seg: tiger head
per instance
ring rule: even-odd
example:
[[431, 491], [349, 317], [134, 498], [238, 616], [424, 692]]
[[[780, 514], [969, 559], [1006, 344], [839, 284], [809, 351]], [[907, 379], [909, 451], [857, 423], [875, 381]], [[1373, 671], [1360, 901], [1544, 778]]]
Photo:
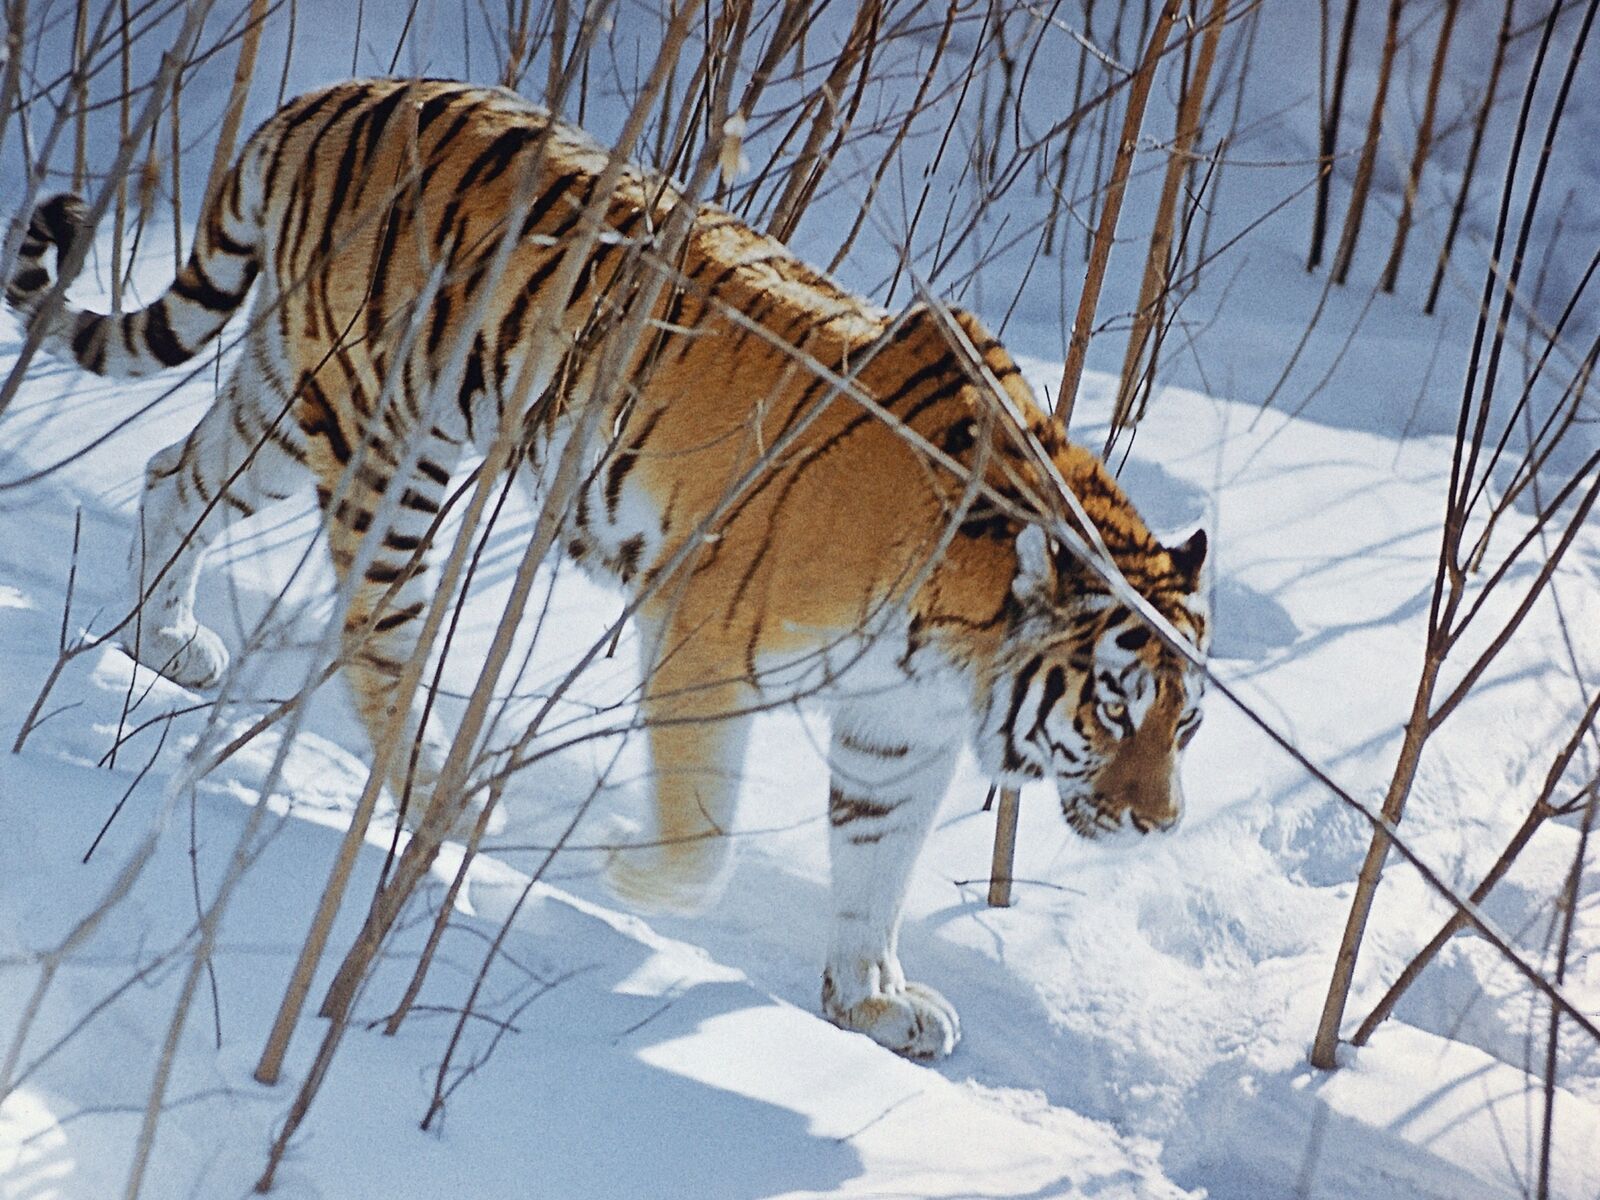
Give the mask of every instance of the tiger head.
[[[1144, 833], [1173, 828], [1184, 807], [1178, 768], [1179, 755], [1199, 726], [1203, 677], [1037, 527], [1028, 525], [1016, 538], [1018, 568], [1012, 587], [1011, 613], [981, 717], [979, 753], [992, 777], [1009, 787], [1044, 778], [1055, 782], [1067, 824], [1088, 839], [1128, 830]], [[1136, 558], [1137, 570], [1121, 565], [1140, 593], [1203, 653], [1206, 645], [1207, 611], [1200, 578], [1208, 544], [1200, 530], [1179, 546], [1163, 547], [1151, 539]]]

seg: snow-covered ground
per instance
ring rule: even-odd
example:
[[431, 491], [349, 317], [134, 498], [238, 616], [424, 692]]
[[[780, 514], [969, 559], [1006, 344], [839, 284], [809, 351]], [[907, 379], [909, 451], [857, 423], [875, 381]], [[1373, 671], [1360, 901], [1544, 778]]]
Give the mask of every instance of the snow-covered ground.
[[[1184, 767], [1189, 815], [1173, 835], [1120, 849], [1077, 841], [1046, 794], [1024, 794], [1014, 908], [984, 905], [993, 819], [979, 810], [987, 783], [965, 762], [913, 884], [902, 942], [906, 966], [962, 1010], [965, 1038], [948, 1061], [911, 1065], [817, 1017], [826, 892], [824, 728], [803, 713], [762, 717], [748, 761], [733, 879], [705, 917], [643, 920], [619, 909], [600, 883], [598, 851], [638, 802], [639, 746], [599, 736], [523, 771], [505, 797], [510, 821], [477, 864], [416, 1012], [393, 1039], [368, 1026], [398, 1001], [432, 914], [419, 908], [360, 1001], [360, 1017], [280, 1172], [275, 1194], [305, 1200], [470, 1195], [500, 1198], [857, 1196], [1481, 1198], [1524, 1195], [1537, 1163], [1546, 1009], [1481, 938], [1457, 936], [1367, 1046], [1330, 1075], [1304, 1061], [1367, 835], [1364, 826], [1218, 697]], [[1304, 201], [1253, 241], [1229, 290], [1196, 297], [1214, 323], [1170, 367], [1206, 391], [1167, 387], [1122, 468], [1123, 482], [1158, 532], [1211, 531], [1217, 673], [1353, 794], [1381, 797], [1415, 687], [1450, 463], [1449, 430], [1470, 327], [1469, 283], [1453, 288], [1440, 321], [1421, 319], [1416, 296], [1335, 295], [1285, 394], [1261, 410], [1321, 291], [1302, 270]], [[265, 733], [183, 795], [167, 789], [211, 714], [199, 697], [139, 669], [109, 646], [74, 660], [57, 682], [21, 755], [0, 754], [0, 1055], [32, 1017], [0, 1116], [0, 1198], [84, 1200], [120, 1195], [188, 959], [183, 939], [224, 876], [278, 745]], [[365, 770], [358, 725], [338, 687], [325, 687], [292, 750], [174, 1058], [145, 1196], [244, 1196], [321, 1038], [322, 1022], [305, 1016], [276, 1089], [250, 1077]], [[68, 635], [120, 618], [124, 556], [144, 460], [188, 429], [210, 398], [205, 375], [128, 421], [174, 382], [110, 383], [40, 361], [0, 425], [0, 732], [8, 747], [55, 662], [77, 518], [82, 518]], [[1600, 529], [1591, 521], [1518, 636], [1439, 733], [1421, 769], [1403, 830], [1445, 878], [1470, 889], [1520, 821], [1600, 674]], [[327, 601], [308, 505], [246, 521], [211, 556], [199, 607], [236, 647], [292, 576], [269, 643], [248, 657], [222, 729], [242, 729], [304, 679]], [[1560, 1047], [1553, 1196], [1600, 1196], [1600, 1050], [1569, 1030]], [[1410, 868], [1392, 866], [1380, 891], [1349, 1012], [1361, 1016], [1449, 912]], [[504, 727], [611, 621], [621, 601], [550, 563], [537, 636]], [[1578, 828], [1560, 820], [1542, 828], [1488, 909], [1545, 966], [1548, 928]], [[1285, 54], [1252, 111], [1301, 106], [1254, 142], [1255, 158], [1305, 156], [1308, 13], [1264, 28], [1261, 55]], [[480, 572], [446, 680], [463, 693], [492, 631], [529, 525], [514, 500]], [[47, 952], [93, 907], [156, 820], [166, 826], [136, 887], [62, 963], [36, 1015], [29, 1005]], [[1600, 868], [1591, 865], [1581, 893], [1566, 988], [1584, 1011], [1600, 1017]], [[442, 1123], [417, 1129], [488, 938], [517, 910], [465, 1039]], [[586, 675], [564, 711], [574, 722], [625, 719], [636, 668], [629, 638]], [[1113, 379], [1091, 371], [1072, 428], [1090, 446], [1103, 440]], [[1048, 355], [1060, 322], [1037, 297], [1019, 308], [1012, 344]], [[1489, 5], [1471, 5], [1461, 69], [1468, 79], [1493, 31]], [[517, 906], [548, 845], [593, 794], [573, 843]], [[370, 893], [393, 830], [374, 830], [352, 890]], [[1035, 388], [1055, 390], [1059, 363], [1027, 360]], [[147, 299], [170, 270], [154, 252], [139, 276]], [[1375, 275], [1385, 238], [1373, 234], [1355, 274]], [[1584, 100], [1573, 136], [1600, 128], [1600, 105]], [[21, 334], [0, 325], [0, 367], [16, 357]], [[348, 912], [332, 938], [336, 954], [355, 933]], [[1571, 776], [1592, 779], [1597, 758], [1586, 749]], [[459, 860], [446, 853], [430, 906]], [[1460, 165], [1459, 133], [1441, 157]]]

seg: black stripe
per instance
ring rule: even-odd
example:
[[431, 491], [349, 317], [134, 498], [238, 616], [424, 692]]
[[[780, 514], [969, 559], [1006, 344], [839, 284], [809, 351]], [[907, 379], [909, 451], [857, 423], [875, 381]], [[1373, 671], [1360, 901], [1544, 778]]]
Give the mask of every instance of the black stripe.
[[374, 632], [388, 632], [419, 617], [424, 609], [423, 601], [418, 601], [389, 613], [376, 620], [373, 625]]
[[193, 458], [188, 460], [189, 470], [189, 478], [193, 483], [197, 492], [205, 503], [210, 504], [212, 500], [212, 496], [209, 492], [201, 475], [199, 465]]
[[440, 510], [440, 504], [431, 498], [408, 487], [402, 494], [400, 501], [401, 506], [417, 511], [433, 514], [437, 514]]
[[96, 375], [104, 373], [106, 360], [106, 337], [110, 319], [93, 313], [82, 313], [77, 317], [72, 343], [74, 356], [80, 364]]
[[[172, 329], [168, 316], [165, 299], [154, 302], [144, 313], [145, 322], [144, 337], [150, 351], [165, 366], [174, 366], [187, 361], [194, 354], [180, 342]], [[125, 323], [131, 322], [134, 315], [123, 318]]]
[[569, 171], [565, 174], [558, 174], [534, 201], [517, 235], [525, 237], [539, 227], [539, 223], [544, 220], [552, 207], [570, 187], [584, 177], [583, 171]]
[[373, 514], [351, 501], [340, 501], [335, 518], [345, 525], [355, 533], [364, 533], [370, 528], [373, 518]]
[[417, 464], [417, 469], [425, 476], [441, 487], [447, 486], [451, 478], [451, 473], [442, 467], [427, 459], [420, 459]]
[[890, 815], [905, 799], [883, 802], [845, 795], [836, 785], [830, 789], [829, 802], [829, 821], [832, 826], [838, 827], [864, 819], [879, 819]]
[[1012, 739], [1018, 714], [1032, 680], [1042, 666], [1043, 662], [1042, 656], [1035, 656], [1026, 664], [1013, 682], [1012, 693], [1009, 700], [1007, 715], [1002, 727], [1006, 734], [1008, 742]]
[[608, 517], [614, 520], [620, 500], [620, 494], [623, 484], [639, 455], [640, 450], [652, 434], [657, 424], [665, 414], [665, 409], [657, 409], [646, 418], [637, 435], [631, 439], [627, 447], [619, 452], [607, 470], [604, 492]]
[[192, 262], [175, 277], [171, 290], [177, 295], [188, 301], [198, 304], [212, 312], [231, 313], [242, 303], [244, 292], [232, 293], [215, 286], [199, 267], [197, 262]]
[[255, 258], [255, 247], [236, 241], [225, 231], [218, 216], [215, 213], [208, 227], [209, 238], [219, 250], [237, 257]]
[[[270, 195], [275, 192], [278, 172], [283, 166], [291, 135], [314, 118], [327, 106], [347, 91], [347, 87], [332, 87], [305, 103], [299, 112], [289, 111], [286, 115], [282, 127], [276, 131], [276, 142], [263, 179], [263, 194]], [[361, 89], [357, 89], [357, 94], [346, 101], [346, 107], [359, 101]]]
[[441, 291], [436, 295], [426, 342], [426, 350], [430, 359], [436, 355], [440, 344], [447, 329], [451, 315], [452, 303], [449, 293]]
[[841, 745], [852, 751], [883, 759], [897, 759], [906, 757], [910, 750], [909, 745], [899, 744], [883, 745], [866, 742], [848, 733], [841, 732], [838, 736]]
[[400, 533], [392, 529], [385, 533], [382, 543], [384, 547], [407, 553], [415, 552], [422, 544], [422, 538], [415, 536]]
[[644, 538], [642, 534], [635, 534], [626, 539], [619, 545], [617, 559], [618, 573], [624, 582], [629, 581], [637, 571], [638, 563], [644, 547]]
[[384, 129], [395, 111], [411, 92], [409, 85], [401, 85], [375, 107], [371, 112], [364, 158], [366, 163], [370, 164]]
[[325, 439], [331, 452], [340, 464], [348, 463], [351, 455], [351, 447], [339, 424], [337, 416], [318, 383], [314, 379], [308, 378], [302, 384], [298, 416], [300, 427], [309, 436], [319, 436]]
[[[371, 89], [363, 86], [340, 104], [303, 149], [301, 159], [306, 166], [301, 176], [297, 178], [290, 209], [298, 208], [293, 224], [293, 231], [285, 238], [280, 230], [279, 246], [280, 254], [287, 254], [287, 262], [300, 259], [303, 245], [309, 229], [313, 199], [316, 191], [315, 182], [306, 183], [306, 177], [314, 173], [319, 159], [322, 143], [333, 128], [350, 112], [371, 98]], [[347, 196], [336, 192], [331, 194], [321, 216], [330, 220], [336, 214], [330, 202], [349, 200]], [[290, 224], [286, 218], [283, 226]]]
[[43, 289], [49, 284], [50, 276], [48, 270], [41, 265], [25, 266], [14, 275], [9, 290], [11, 294], [20, 298], [25, 298]]
[[467, 88], [456, 88], [440, 92], [429, 99], [420, 108], [417, 121], [417, 133], [419, 138], [433, 122], [445, 113], [450, 105], [469, 93]]
[[1031, 729], [1030, 733], [1039, 731], [1043, 726], [1049, 714], [1065, 693], [1066, 689], [1065, 673], [1062, 667], [1058, 664], [1052, 666], [1047, 673], [1044, 692]]
[[374, 560], [367, 568], [364, 573], [364, 578], [371, 583], [389, 584], [398, 581], [407, 574], [410, 564], [392, 564]]
[[282, 449], [289, 457], [302, 465], [306, 463], [306, 455], [304, 449], [292, 439], [287, 429], [276, 423], [267, 428], [266, 436]]
[[472, 347], [467, 358], [461, 387], [458, 396], [458, 405], [465, 420], [469, 438], [474, 438], [472, 396], [485, 391], [486, 384], [483, 368], [484, 340], [481, 332], [475, 335]]
[[539, 131], [518, 125], [503, 131], [478, 155], [463, 174], [457, 185], [458, 192], [467, 192], [472, 186], [487, 184], [502, 175], [517, 154], [539, 135]]

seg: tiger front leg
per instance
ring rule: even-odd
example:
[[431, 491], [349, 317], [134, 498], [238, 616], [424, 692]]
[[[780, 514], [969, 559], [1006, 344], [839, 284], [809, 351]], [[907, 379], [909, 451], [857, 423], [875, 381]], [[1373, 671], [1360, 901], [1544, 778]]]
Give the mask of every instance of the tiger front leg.
[[837, 1026], [862, 1033], [895, 1052], [914, 1058], [938, 1058], [950, 1054], [961, 1034], [955, 1008], [933, 988], [907, 980], [898, 958], [898, 930], [910, 874], [924, 844], [953, 770], [956, 753], [951, 745], [918, 744], [877, 730], [854, 711], [836, 715], [829, 756], [831, 772], [829, 813], [834, 919], [822, 987], [822, 1010]]

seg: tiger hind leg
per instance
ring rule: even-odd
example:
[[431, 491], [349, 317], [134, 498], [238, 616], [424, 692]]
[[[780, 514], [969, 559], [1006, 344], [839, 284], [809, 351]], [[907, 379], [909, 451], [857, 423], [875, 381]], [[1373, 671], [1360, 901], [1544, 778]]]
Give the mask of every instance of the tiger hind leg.
[[[319, 448], [315, 458], [331, 556], [341, 584], [349, 588], [350, 597], [341, 632], [340, 666], [374, 749], [380, 746], [400, 705], [406, 706], [397, 734], [399, 742], [389, 760], [388, 781], [403, 821], [415, 828], [430, 808], [447, 745], [420, 694], [400, 698], [397, 683], [418, 646], [420, 627], [432, 593], [425, 555], [434, 524], [443, 509], [451, 473], [460, 455], [460, 444], [436, 430], [424, 437], [414, 466], [403, 474], [384, 460], [400, 456], [399, 447], [369, 446], [354, 451], [362, 457], [352, 466]], [[379, 538], [358, 577], [351, 579], [365, 538]], [[473, 812], [465, 810], [449, 830], [458, 836], [471, 827]]]
[[130, 550], [130, 587], [140, 604], [121, 634], [124, 647], [138, 662], [186, 687], [207, 688], [219, 682], [229, 662], [228, 651], [219, 635], [195, 619], [194, 606], [196, 586], [205, 551], [228, 525], [293, 494], [307, 484], [305, 438], [284, 409], [287, 403], [262, 377], [249, 353], [243, 356], [211, 406], [189, 436], [153, 455], [146, 466], [139, 515]]
[[932, 722], [910, 734], [901, 726], [892, 735], [880, 730], [866, 706], [846, 706], [836, 713], [829, 754], [831, 772], [829, 814], [834, 915], [822, 989], [822, 1010], [837, 1026], [862, 1033], [897, 1053], [920, 1059], [948, 1056], [961, 1036], [959, 1019], [952, 1005], [929, 986], [907, 981], [898, 956], [898, 931], [910, 873], [924, 844], [953, 771], [956, 755], [952, 744], [917, 741], [914, 733], [937, 734], [949, 728], [946, 722]]

